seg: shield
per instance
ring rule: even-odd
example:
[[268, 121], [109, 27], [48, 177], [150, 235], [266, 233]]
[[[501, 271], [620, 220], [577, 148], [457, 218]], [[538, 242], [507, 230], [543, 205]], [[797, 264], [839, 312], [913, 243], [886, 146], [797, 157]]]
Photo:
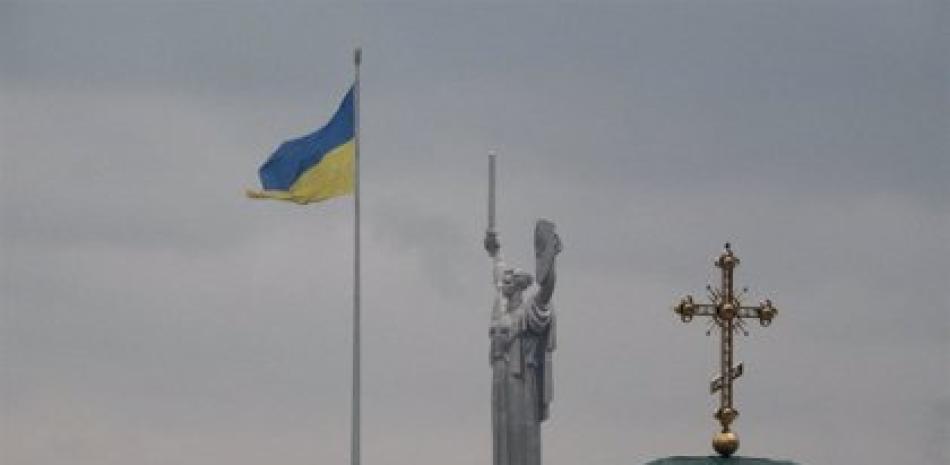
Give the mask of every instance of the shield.
[[555, 224], [549, 220], [543, 219], [539, 219], [536, 224], [534, 239], [536, 262], [536, 279], [539, 284], [546, 281], [549, 272], [554, 265], [556, 255], [561, 252], [562, 248], [561, 242], [555, 230]]

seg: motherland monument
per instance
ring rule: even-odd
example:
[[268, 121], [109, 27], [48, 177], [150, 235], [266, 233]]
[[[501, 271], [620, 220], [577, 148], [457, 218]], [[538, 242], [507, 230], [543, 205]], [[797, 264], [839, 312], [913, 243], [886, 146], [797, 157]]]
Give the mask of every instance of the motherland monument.
[[[556, 345], [555, 316], [551, 303], [556, 279], [555, 259], [562, 247], [553, 222], [542, 219], [537, 221], [534, 233], [534, 243], [536, 262], [535, 277], [520, 269], [506, 266], [501, 254], [501, 245], [495, 227], [495, 154], [489, 154], [489, 214], [484, 246], [492, 260], [493, 282], [495, 293], [489, 328], [490, 346], [489, 360], [492, 372], [491, 407], [493, 455], [493, 465], [541, 465], [541, 423], [549, 417], [549, 409], [552, 398], [552, 355]], [[526, 294], [536, 278], [538, 288], [534, 293]]]

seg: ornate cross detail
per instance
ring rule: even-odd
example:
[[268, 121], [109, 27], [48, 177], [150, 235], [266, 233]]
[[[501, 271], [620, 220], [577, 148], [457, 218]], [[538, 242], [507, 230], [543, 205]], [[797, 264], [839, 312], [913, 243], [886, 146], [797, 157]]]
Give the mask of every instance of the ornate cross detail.
[[730, 430], [730, 425], [738, 415], [738, 411], [733, 407], [733, 381], [743, 374], [743, 363], [733, 366], [733, 337], [735, 332], [741, 331], [745, 335], [749, 335], [743, 319], [757, 319], [762, 326], [769, 326], [778, 311], [767, 298], [755, 306], [744, 306], [741, 301], [749, 289], [745, 288], [737, 295], [734, 291], [733, 273], [740, 261], [733, 253], [728, 242], [724, 251], [715, 261], [715, 266], [721, 269], [721, 285], [719, 289], [706, 285], [711, 304], [695, 303], [692, 296], [687, 295], [672, 309], [685, 323], [691, 321], [694, 316], [710, 316], [710, 327], [707, 331], [708, 336], [715, 326], [719, 327], [721, 336], [720, 353], [720, 375], [710, 383], [710, 394], [720, 393], [720, 406], [714, 416], [721, 423], [722, 431], [713, 437], [713, 447], [721, 456], [728, 457], [738, 449], [738, 436]]

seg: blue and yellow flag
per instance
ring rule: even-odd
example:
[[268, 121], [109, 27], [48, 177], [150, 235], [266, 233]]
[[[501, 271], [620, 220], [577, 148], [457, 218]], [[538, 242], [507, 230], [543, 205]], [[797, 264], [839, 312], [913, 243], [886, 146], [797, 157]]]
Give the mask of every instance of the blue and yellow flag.
[[259, 191], [247, 190], [248, 197], [284, 200], [305, 204], [324, 200], [353, 192], [354, 184], [355, 144], [355, 114], [353, 88], [351, 87], [334, 115], [326, 126], [308, 135], [282, 143], [258, 171], [263, 189]]

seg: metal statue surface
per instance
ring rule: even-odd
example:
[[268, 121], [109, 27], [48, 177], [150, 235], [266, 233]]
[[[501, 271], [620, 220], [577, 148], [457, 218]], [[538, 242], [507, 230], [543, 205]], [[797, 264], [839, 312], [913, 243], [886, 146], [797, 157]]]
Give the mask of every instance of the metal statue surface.
[[[534, 237], [537, 289], [534, 293], [527, 293], [534, 280], [528, 272], [505, 265], [501, 253], [501, 246], [494, 228], [494, 173], [492, 168], [490, 177], [489, 226], [484, 242], [485, 248], [493, 262], [493, 282], [496, 292], [491, 314], [489, 359], [492, 372], [491, 414], [492, 422], [493, 465], [541, 465], [541, 447], [540, 424], [548, 418], [552, 394], [552, 353], [555, 348], [555, 315], [551, 302], [556, 280], [555, 257], [561, 250], [561, 244], [553, 223], [543, 219], [537, 221]], [[494, 156], [490, 166], [494, 168]]]
[[[733, 334], [739, 330], [748, 335], [743, 319], [757, 319], [762, 326], [769, 326], [778, 312], [770, 300], [766, 299], [754, 306], [744, 306], [741, 302], [743, 295], [737, 295], [734, 291], [733, 273], [740, 261], [733, 253], [729, 243], [725, 243], [725, 251], [713, 262], [721, 271], [721, 287], [717, 289], [707, 286], [712, 304], [699, 304], [694, 302], [692, 296], [687, 295], [674, 307], [674, 311], [686, 324], [695, 316], [710, 316], [711, 325], [720, 328], [721, 339], [720, 346], [720, 375], [710, 383], [710, 394], [720, 393], [720, 406], [713, 416], [721, 423], [722, 431], [713, 437], [713, 449], [723, 457], [728, 457], [735, 453], [739, 445], [738, 436], [731, 430], [730, 425], [739, 414], [733, 405], [733, 381], [743, 374], [743, 363], [733, 366]], [[742, 289], [744, 294], [748, 289]]]

